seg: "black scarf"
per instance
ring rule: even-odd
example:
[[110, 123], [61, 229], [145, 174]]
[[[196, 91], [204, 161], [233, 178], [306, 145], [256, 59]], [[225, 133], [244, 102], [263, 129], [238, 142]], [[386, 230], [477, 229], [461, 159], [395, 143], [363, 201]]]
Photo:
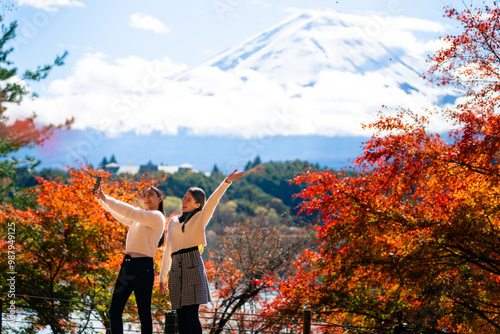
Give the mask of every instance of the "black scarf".
[[194, 214], [195, 214], [202, 210], [200, 209], [196, 209], [196, 210], [188, 212], [183, 212], [182, 215], [179, 216], [179, 222], [182, 223], [182, 232], [184, 232], [184, 226]]
[[183, 212], [182, 215], [180, 215], [178, 219], [180, 223], [184, 223], [186, 219], [187, 218], [192, 215], [190, 214], [193, 212]]

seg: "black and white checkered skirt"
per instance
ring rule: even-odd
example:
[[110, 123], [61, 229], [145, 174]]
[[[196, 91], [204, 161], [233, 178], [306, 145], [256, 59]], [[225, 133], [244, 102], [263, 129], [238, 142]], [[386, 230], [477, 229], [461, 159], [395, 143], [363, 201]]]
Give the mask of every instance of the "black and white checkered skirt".
[[207, 304], [210, 300], [210, 293], [203, 260], [197, 246], [190, 248], [181, 250], [172, 254], [172, 262], [171, 269], [169, 273], [168, 286], [172, 309], [178, 309], [181, 307], [196, 304]]

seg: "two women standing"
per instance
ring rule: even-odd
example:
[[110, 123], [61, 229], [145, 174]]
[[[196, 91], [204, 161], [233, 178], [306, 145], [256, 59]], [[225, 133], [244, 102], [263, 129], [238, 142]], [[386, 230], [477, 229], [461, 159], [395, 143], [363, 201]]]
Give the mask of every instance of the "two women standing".
[[[220, 199], [232, 182], [241, 178], [245, 174], [236, 170], [223, 181], [206, 202], [204, 190], [195, 187], [188, 189], [182, 201], [182, 215], [171, 218], [168, 225], [160, 275], [160, 291], [169, 291], [172, 309], [177, 311], [180, 334], [190, 333], [201, 334], [202, 329], [198, 313], [200, 304], [207, 304], [210, 300], [210, 292], [201, 253], [206, 243], [205, 229]], [[101, 189], [95, 191], [95, 195], [103, 207], [121, 222], [129, 226], [125, 254], [114, 290], [110, 308], [111, 330], [113, 334], [123, 332], [122, 316], [125, 305], [133, 290], [135, 294], [141, 323], [141, 334], [152, 333], [151, 304], [152, 289], [154, 281], [153, 259], [165, 226], [165, 219], [163, 211], [163, 198], [161, 192], [153, 186], [146, 191], [144, 198], [145, 211], [105, 195]]]

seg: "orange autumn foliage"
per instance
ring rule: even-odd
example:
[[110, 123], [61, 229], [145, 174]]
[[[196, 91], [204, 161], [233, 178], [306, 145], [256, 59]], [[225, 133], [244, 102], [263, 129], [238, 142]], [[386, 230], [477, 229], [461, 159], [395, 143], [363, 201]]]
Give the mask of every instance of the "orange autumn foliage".
[[[97, 175], [103, 176], [102, 186], [105, 193], [115, 198], [134, 205], [141, 205], [137, 201], [138, 195], [157, 181], [144, 178], [136, 183], [123, 178], [117, 181], [109, 181], [110, 175], [106, 172], [99, 172], [89, 169], [69, 169], [70, 176], [68, 181], [39, 179], [39, 185], [30, 191], [36, 195], [36, 206], [23, 210], [6, 204], [0, 214], [0, 221], [3, 226], [15, 225], [15, 251], [16, 291], [25, 306], [36, 311], [36, 316], [33, 320], [39, 328], [50, 326], [53, 331], [66, 330], [76, 324], [70, 319], [72, 300], [84, 301], [94, 305], [97, 316], [107, 327], [107, 307], [124, 253], [127, 227], [118, 222], [102, 208], [91, 192]], [[155, 305], [166, 306], [165, 297], [155, 298]], [[158, 269], [160, 265], [161, 249], [154, 260]], [[6, 247], [7, 239], [1, 238], [0, 242], [2, 247]], [[2, 268], [8, 268], [4, 258], [0, 264]], [[129, 304], [131, 308], [135, 305], [133, 300]], [[46, 296], [49, 300], [39, 299]], [[72, 330], [77, 331], [78, 326]]]

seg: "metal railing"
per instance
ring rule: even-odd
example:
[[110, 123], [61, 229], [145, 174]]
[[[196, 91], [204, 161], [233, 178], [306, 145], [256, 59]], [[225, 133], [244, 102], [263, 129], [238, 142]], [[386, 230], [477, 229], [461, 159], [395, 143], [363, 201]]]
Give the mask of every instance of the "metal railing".
[[[292, 334], [335, 333], [362, 333], [377, 334], [367, 330], [328, 322], [323, 320], [313, 318], [310, 310], [304, 310], [302, 316], [269, 315], [245, 313], [234, 313], [229, 315], [224, 313], [203, 310], [199, 313], [204, 333], [211, 334]], [[68, 305], [73, 302], [74, 306], [58, 310], [65, 310], [71, 315], [64, 326], [64, 332], [83, 333], [95, 332], [110, 333], [109, 329], [104, 326], [102, 321], [96, 314], [98, 306], [107, 310], [107, 305], [91, 303], [80, 301], [62, 301]], [[18, 329], [32, 325], [34, 320], [30, 320], [30, 316], [36, 314], [33, 309], [20, 305], [15, 305], [16, 315], [13, 320], [9, 304], [4, 307], [2, 298], [0, 300], [0, 334], [4, 333], [14, 325]], [[177, 316], [175, 311], [164, 309], [152, 308], [154, 334], [178, 334]], [[124, 312], [125, 319], [130, 319], [124, 321], [124, 333], [140, 333], [140, 324], [136, 312]], [[43, 297], [29, 296], [24, 296], [31, 298], [39, 298], [48, 302], [62, 302], [59, 300]], [[51, 309], [49, 306], [44, 309]], [[223, 323], [219, 321], [225, 319]]]

